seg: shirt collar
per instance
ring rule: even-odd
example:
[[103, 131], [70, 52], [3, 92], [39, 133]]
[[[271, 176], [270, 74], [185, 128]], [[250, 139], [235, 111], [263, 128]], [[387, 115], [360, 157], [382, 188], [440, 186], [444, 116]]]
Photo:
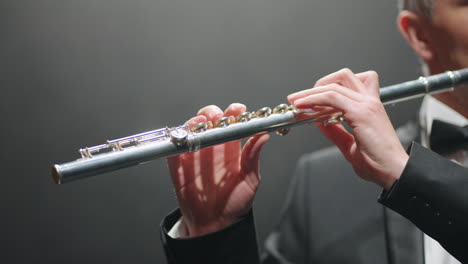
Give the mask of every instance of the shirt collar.
[[419, 118], [421, 127], [421, 142], [423, 146], [428, 146], [430, 132], [431, 132], [432, 123], [434, 119], [438, 119], [445, 122], [460, 126], [468, 125], [468, 121], [465, 117], [448, 106], [429, 95], [426, 95], [421, 106], [419, 114]]

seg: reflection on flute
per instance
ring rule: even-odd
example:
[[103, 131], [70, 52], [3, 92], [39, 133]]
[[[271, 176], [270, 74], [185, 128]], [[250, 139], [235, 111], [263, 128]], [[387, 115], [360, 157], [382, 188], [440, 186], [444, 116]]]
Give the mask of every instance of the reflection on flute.
[[[333, 123], [343, 121], [341, 113], [334, 110], [317, 112], [309, 111], [298, 111], [292, 106], [281, 104], [273, 109], [265, 107], [255, 112], [246, 112], [236, 117], [223, 117], [214, 123], [208, 122], [198, 124], [190, 129], [186, 125], [170, 128], [163, 128], [113, 140], [109, 140], [104, 144], [78, 150], [82, 157], [75, 161], [53, 165], [52, 172], [54, 181], [59, 184], [132, 166], [148, 161], [188, 152], [196, 151], [202, 148], [230, 141], [244, 138], [262, 132], [275, 132], [282, 135], [286, 134], [291, 127], [313, 122]], [[385, 104], [398, 102], [429, 94], [444, 92], [455, 87], [468, 83], [468, 69], [458, 70], [426, 77], [421, 77], [417, 80], [402, 83], [382, 88], [380, 92], [381, 101]]]

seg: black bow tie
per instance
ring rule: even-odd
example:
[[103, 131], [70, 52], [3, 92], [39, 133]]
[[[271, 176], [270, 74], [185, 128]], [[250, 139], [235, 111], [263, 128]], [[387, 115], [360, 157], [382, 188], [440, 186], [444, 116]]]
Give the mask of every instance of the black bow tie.
[[442, 155], [449, 155], [462, 148], [468, 143], [468, 125], [461, 127], [438, 120], [433, 120], [430, 138], [430, 146], [432, 150]]

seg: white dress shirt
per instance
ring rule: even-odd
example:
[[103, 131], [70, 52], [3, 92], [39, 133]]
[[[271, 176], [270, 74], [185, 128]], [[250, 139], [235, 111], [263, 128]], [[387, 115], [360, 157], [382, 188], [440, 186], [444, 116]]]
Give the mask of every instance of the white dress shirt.
[[[431, 96], [426, 96], [423, 101], [419, 114], [419, 118], [421, 127], [421, 142], [424, 147], [429, 147], [429, 138], [432, 126], [433, 119], [438, 119], [445, 122], [460, 126], [464, 126], [468, 124], [468, 120], [463, 116], [446, 105], [437, 100]], [[461, 264], [457, 260], [446, 251], [437, 241], [426, 235], [424, 235], [424, 248], [425, 264]], [[466, 152], [467, 151], [461, 150], [463, 155], [457, 155], [458, 158], [450, 157], [456, 159], [455, 161], [466, 166], [467, 159]]]
[[179, 219], [169, 231], [168, 234], [171, 238], [179, 238], [186, 237], [188, 236], [188, 232], [187, 227], [182, 223], [182, 219], [183, 218]]

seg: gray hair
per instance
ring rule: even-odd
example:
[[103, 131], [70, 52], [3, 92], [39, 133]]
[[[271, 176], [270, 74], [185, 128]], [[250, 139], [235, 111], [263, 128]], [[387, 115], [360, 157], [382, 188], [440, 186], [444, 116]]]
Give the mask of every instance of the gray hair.
[[428, 17], [426, 18], [431, 18], [432, 16], [433, 4], [433, 0], [398, 0], [398, 6], [400, 11], [402, 10], [406, 10], [414, 12], [414, 13], [422, 15]]

